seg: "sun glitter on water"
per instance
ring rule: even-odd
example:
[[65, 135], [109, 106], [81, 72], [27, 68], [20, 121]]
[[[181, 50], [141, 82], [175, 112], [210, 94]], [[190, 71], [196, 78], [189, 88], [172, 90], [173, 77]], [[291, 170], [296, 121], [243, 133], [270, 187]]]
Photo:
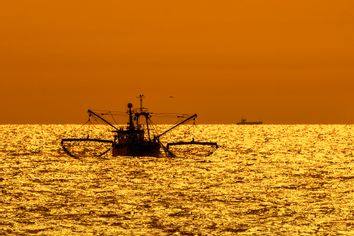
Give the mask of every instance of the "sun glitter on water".
[[[1, 190], [0, 209], [0, 234], [29, 234], [38, 233], [47, 235], [70, 234], [116, 234], [159, 235], [182, 234], [218, 235], [241, 234], [273, 235], [336, 234], [349, 235], [354, 232], [353, 210], [354, 206], [353, 190], [354, 168], [353, 159], [354, 127], [350, 125], [271, 125], [249, 126], [223, 125], [198, 125], [195, 131], [195, 138], [216, 140], [221, 147], [209, 156], [199, 156], [192, 152], [183, 152], [175, 158], [141, 158], [113, 157], [108, 154], [101, 158], [70, 158], [60, 149], [59, 141], [62, 136], [74, 132], [79, 127], [74, 125], [0, 125], [0, 186]], [[183, 136], [184, 128], [165, 139], [172, 139], [176, 136]], [[103, 127], [94, 131], [99, 135]]]

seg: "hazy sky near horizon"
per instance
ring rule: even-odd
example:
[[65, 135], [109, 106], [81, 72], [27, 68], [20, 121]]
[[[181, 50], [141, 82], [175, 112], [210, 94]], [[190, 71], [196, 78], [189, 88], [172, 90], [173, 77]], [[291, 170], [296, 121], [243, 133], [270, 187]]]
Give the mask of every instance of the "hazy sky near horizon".
[[146, 97], [145, 104], [154, 112], [173, 112], [198, 113], [200, 123], [234, 123], [243, 117], [253, 120], [262, 120], [266, 123], [354, 123], [354, 0], [302, 0], [292, 1], [274, 0], [166, 1], [158, 0], [146, 1], [88, 0], [62, 1], [34, 0], [3, 1], [0, 5], [0, 73], [1, 89], [0, 98], [1, 110], [0, 123], [80, 123], [85, 121], [87, 107], [125, 111], [127, 101], [138, 105], [137, 95], [143, 93]]

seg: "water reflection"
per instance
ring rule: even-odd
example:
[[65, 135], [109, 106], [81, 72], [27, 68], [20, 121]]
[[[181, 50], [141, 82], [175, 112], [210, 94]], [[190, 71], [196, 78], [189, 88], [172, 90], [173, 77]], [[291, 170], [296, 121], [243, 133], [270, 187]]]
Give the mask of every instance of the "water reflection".
[[[88, 157], [77, 160], [64, 155], [59, 145], [60, 137], [73, 133], [76, 126], [2, 125], [0, 129], [0, 213], [0, 234], [43, 234], [47, 235], [68, 234], [107, 234], [168, 235], [173, 234], [188, 235], [279, 234], [283, 235], [326, 234], [354, 234], [354, 201], [353, 126], [333, 125], [324, 126], [312, 125], [277, 126], [265, 125], [256, 126], [206, 125], [198, 127], [196, 138], [217, 141], [220, 147], [216, 152], [206, 157], [192, 151], [183, 152], [176, 158], [114, 158], [108, 155], [101, 159]], [[167, 140], [183, 136], [183, 130], [166, 137]]]

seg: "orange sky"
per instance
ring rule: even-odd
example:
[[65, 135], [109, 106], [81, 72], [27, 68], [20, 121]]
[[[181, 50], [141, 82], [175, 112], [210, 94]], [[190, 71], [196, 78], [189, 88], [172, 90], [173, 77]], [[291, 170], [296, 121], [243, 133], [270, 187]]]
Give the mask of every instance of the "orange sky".
[[1, 110], [0, 123], [80, 123], [86, 121], [86, 108], [98, 108], [124, 111], [127, 102], [132, 101], [137, 105], [138, 101], [135, 97], [141, 93], [146, 95], [146, 104], [152, 111], [198, 113], [200, 123], [236, 123], [242, 116], [254, 120], [262, 120], [266, 123], [354, 123], [354, 0], [299, 0], [295, 1], [273, 0], [168, 1], [70, 0], [13, 0], [0, 3], [0, 67], [1, 89], [0, 98]]

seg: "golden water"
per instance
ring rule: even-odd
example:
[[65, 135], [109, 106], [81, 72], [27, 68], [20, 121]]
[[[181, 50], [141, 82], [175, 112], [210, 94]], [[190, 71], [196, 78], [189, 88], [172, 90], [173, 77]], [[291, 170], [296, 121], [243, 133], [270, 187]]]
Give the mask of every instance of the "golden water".
[[[105, 156], [101, 158], [88, 157], [77, 159], [66, 156], [60, 148], [59, 141], [61, 137], [75, 135], [77, 125], [0, 125], [0, 234], [25, 235], [32, 234], [57, 235], [253, 235], [354, 235], [354, 125], [273, 125], [247, 126], [225, 125], [201, 125], [193, 130], [195, 140], [217, 141], [221, 147], [209, 156], [203, 156], [194, 149], [178, 150], [178, 158], [134, 158]], [[183, 138], [187, 128], [181, 128], [167, 137], [165, 141]], [[99, 133], [104, 129], [99, 127], [95, 132]]]

